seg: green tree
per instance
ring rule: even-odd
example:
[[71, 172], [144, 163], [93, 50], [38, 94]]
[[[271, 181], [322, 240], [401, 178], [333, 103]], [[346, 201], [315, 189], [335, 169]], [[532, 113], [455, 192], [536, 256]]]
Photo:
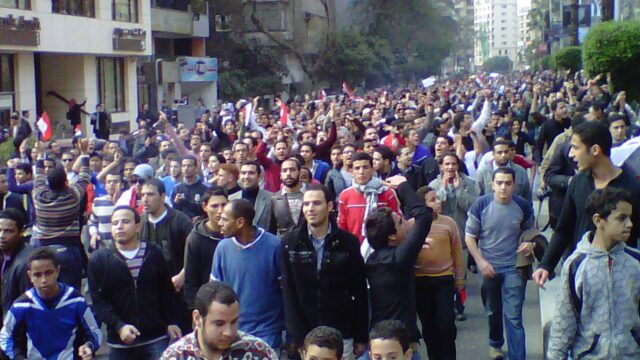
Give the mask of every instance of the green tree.
[[584, 39], [582, 54], [582, 61], [584, 69], [588, 75], [593, 76], [598, 74], [611, 73], [612, 91], [626, 90], [628, 96], [634, 99], [640, 99], [640, 68], [637, 64], [640, 64], [640, 21], [625, 21], [623, 22], [603, 22], [593, 27]]
[[512, 70], [512, 63], [511, 59], [507, 56], [495, 56], [486, 60], [483, 65], [484, 71], [492, 73], [494, 72], [501, 73], [506, 73]]
[[457, 32], [457, 24], [449, 18], [444, 16], [435, 8], [430, 0], [369, 0], [372, 11], [372, 21], [368, 32], [375, 37], [387, 40], [392, 52], [395, 56], [395, 64], [398, 80], [410, 80], [439, 72], [440, 63], [450, 54]]
[[578, 46], [571, 46], [558, 50], [554, 55], [554, 59], [556, 66], [560, 69], [568, 70], [571, 69], [573, 73], [578, 70], [582, 67], [582, 49]]
[[376, 56], [365, 36], [356, 32], [347, 31], [336, 34], [329, 43], [328, 49], [325, 53], [325, 57], [321, 59], [322, 65], [319, 70], [318, 75], [324, 80], [328, 81], [332, 87], [339, 87], [342, 81], [346, 81], [352, 84], [356, 84], [361, 82], [374, 71], [374, 62], [377, 61]]

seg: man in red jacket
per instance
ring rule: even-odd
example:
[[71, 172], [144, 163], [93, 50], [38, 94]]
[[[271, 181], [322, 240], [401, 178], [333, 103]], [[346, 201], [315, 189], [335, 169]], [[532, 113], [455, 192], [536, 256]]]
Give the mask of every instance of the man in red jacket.
[[354, 157], [352, 167], [353, 181], [353, 185], [342, 192], [339, 197], [338, 214], [338, 226], [342, 229], [349, 232], [358, 237], [360, 244], [364, 239], [363, 223], [368, 214], [379, 207], [387, 207], [397, 214], [402, 215], [397, 197], [393, 189], [389, 188], [377, 177], [374, 178], [373, 159], [368, 153], [357, 153]]

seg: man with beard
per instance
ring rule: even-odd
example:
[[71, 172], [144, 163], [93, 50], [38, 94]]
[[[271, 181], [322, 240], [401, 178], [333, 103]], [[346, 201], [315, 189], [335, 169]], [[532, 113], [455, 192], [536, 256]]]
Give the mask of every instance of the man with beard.
[[394, 212], [401, 216], [398, 200], [394, 191], [383, 184], [382, 180], [373, 177], [374, 173], [372, 157], [366, 153], [357, 153], [353, 160], [353, 185], [342, 192], [339, 197], [338, 220], [338, 226], [342, 229], [358, 237], [360, 243], [362, 244], [365, 236], [364, 221], [370, 212], [379, 207], [388, 207]]
[[219, 221], [224, 207], [228, 201], [226, 192], [221, 188], [216, 186], [204, 193], [201, 201], [201, 205], [207, 216], [196, 222], [193, 229], [187, 238], [187, 244], [185, 250], [185, 275], [184, 292], [185, 300], [189, 309], [193, 311], [195, 298], [198, 290], [201, 286], [209, 281], [214, 251], [218, 244], [223, 238], [221, 232]]
[[270, 225], [272, 217], [271, 199], [273, 194], [259, 187], [261, 171], [259, 164], [255, 161], [245, 161], [240, 167], [240, 186], [242, 190], [229, 195], [229, 200], [240, 199], [240, 198], [248, 200], [252, 203], [256, 212], [253, 223], [253, 225], [264, 229], [268, 229]]
[[289, 155], [289, 146], [286, 140], [282, 139], [275, 142], [272, 160], [268, 155], [267, 143], [260, 140], [256, 150], [256, 156], [259, 163], [264, 169], [265, 173], [264, 180], [264, 189], [271, 192], [276, 192], [280, 190], [281, 183], [280, 176], [280, 167], [282, 163]]
[[295, 158], [290, 158], [282, 162], [280, 175], [283, 185], [282, 190], [278, 193], [274, 194], [272, 198], [272, 209], [273, 215], [270, 230], [280, 236], [288, 232], [296, 226], [302, 217], [302, 202], [303, 194], [306, 189], [305, 184], [299, 181], [300, 168], [301, 168], [300, 162]]
[[514, 194], [519, 196], [529, 201], [532, 201], [532, 194], [528, 176], [525, 169], [511, 161], [512, 157], [515, 152], [515, 145], [512, 141], [504, 140], [498, 140], [493, 143], [493, 154], [494, 158], [492, 163], [484, 167], [475, 175], [482, 195], [493, 194], [492, 182], [493, 173], [497, 168], [505, 167], [513, 169], [515, 173], [515, 189]]
[[240, 309], [238, 297], [232, 288], [225, 283], [216, 281], [205, 284], [198, 290], [195, 300], [195, 307], [192, 313], [192, 318], [194, 326], [194, 331], [174, 343], [163, 353], [161, 360], [184, 359], [201, 360], [224, 359], [243, 359], [248, 356], [255, 360], [279, 360], [277, 353], [262, 340], [238, 330], [238, 322], [240, 315]]

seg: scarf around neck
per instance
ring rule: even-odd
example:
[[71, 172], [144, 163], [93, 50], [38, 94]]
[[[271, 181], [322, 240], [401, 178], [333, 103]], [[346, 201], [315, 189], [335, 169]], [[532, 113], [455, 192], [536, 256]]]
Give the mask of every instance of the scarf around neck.
[[367, 184], [362, 185], [354, 183], [353, 187], [361, 193], [362, 193], [366, 201], [366, 205], [364, 217], [362, 225], [362, 236], [366, 238], [366, 233], [365, 228], [366, 220], [369, 214], [377, 208], [378, 204], [378, 196], [388, 189], [382, 182], [382, 180], [374, 176]]

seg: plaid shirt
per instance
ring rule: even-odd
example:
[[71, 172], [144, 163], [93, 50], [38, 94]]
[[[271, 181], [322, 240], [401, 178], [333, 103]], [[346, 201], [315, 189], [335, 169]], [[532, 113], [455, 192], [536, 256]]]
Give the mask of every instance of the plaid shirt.
[[[221, 356], [220, 360], [279, 360], [278, 356], [274, 350], [266, 343], [262, 340], [238, 330], [238, 337], [231, 345]], [[180, 339], [167, 348], [163, 354], [160, 360], [207, 360], [200, 349], [195, 331]]]

